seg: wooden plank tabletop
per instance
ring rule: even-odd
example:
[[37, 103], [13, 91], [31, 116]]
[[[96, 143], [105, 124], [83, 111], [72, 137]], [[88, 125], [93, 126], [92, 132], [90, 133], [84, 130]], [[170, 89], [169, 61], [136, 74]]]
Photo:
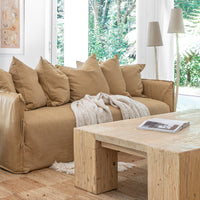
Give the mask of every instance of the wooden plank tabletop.
[[[113, 122], [95, 125], [80, 127], [78, 129], [95, 135], [96, 140], [107, 143], [123, 147], [140, 151], [147, 152], [147, 147], [152, 147], [165, 150], [179, 153], [187, 151], [191, 151], [196, 149], [200, 149], [200, 110], [189, 110], [185, 111], [163, 114], [159, 115], [155, 115], [136, 119], [124, 120]], [[188, 121], [190, 122], [190, 126], [176, 133], [166, 133], [162, 132], [141, 130], [137, 128], [142, 122], [151, 118], [162, 118], [178, 120]]]

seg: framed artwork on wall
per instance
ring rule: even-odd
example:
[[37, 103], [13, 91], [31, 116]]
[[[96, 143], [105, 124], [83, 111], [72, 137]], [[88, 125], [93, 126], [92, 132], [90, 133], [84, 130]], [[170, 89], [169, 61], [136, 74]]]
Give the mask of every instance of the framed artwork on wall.
[[11, 54], [9, 55], [16, 54], [23, 54], [24, 50], [24, 0], [0, 0], [0, 54]]

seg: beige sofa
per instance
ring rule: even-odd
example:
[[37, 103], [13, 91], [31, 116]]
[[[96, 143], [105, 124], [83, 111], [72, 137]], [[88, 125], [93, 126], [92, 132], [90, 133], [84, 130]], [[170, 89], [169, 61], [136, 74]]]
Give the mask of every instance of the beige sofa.
[[[48, 167], [55, 161], [62, 162], [73, 161], [73, 129], [75, 126], [75, 117], [70, 107], [70, 103], [61, 106], [53, 107], [43, 107], [38, 109], [26, 111], [23, 99], [21, 95], [16, 93], [11, 93], [1, 92], [0, 96], [0, 166], [3, 168], [16, 173], [26, 173], [33, 170]], [[146, 98], [140, 97], [132, 97], [136, 100], [145, 104], [149, 108], [151, 115], [165, 113], [174, 111], [174, 94], [174, 86], [173, 82], [150, 80], [142, 80], [143, 85], [144, 87], [143, 94], [147, 96]], [[119, 110], [110, 106], [110, 107], [114, 120], [121, 120], [122, 118]]]
[[[0, 167], [15, 173], [26, 173], [30, 171], [50, 166], [55, 160], [59, 162], [73, 161], [73, 130], [75, 126], [75, 117], [71, 109], [71, 102], [83, 98], [86, 94], [95, 95], [101, 92], [112, 94], [126, 95], [146, 105], [152, 115], [171, 112], [174, 111], [174, 82], [151, 80], [141, 80], [140, 72], [144, 69], [145, 65], [140, 64], [120, 67], [117, 56], [107, 61], [100, 65], [95, 55], [91, 55], [85, 63], [81, 63], [77, 69], [60, 66], [55, 67], [46, 60], [41, 59], [35, 71], [14, 57], [8, 73], [0, 69]], [[116, 108], [109, 106], [114, 120], [123, 120], [120, 111]]]

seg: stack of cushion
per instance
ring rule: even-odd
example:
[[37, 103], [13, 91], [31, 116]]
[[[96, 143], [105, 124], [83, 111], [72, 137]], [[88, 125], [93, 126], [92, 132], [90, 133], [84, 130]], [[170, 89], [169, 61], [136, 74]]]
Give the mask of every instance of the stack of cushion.
[[[111, 94], [116, 95], [122, 95], [140, 97], [144, 97], [144, 95], [142, 95], [143, 91], [143, 86], [141, 78], [141, 73], [145, 66], [145, 64], [136, 64], [121, 66], [119, 65], [119, 61], [117, 55], [115, 55], [114, 58], [108, 60], [104, 62], [100, 62], [100, 67], [104, 75], [109, 86], [110, 92]], [[84, 64], [83, 62], [77, 61], [76, 63], [78, 68], [81, 69]]]
[[82, 67], [77, 69], [68, 67], [58, 66], [56, 67], [60, 70], [69, 78], [70, 86], [70, 91], [71, 101], [73, 101], [78, 100], [82, 98], [87, 94], [91, 95], [95, 95], [99, 93], [99, 92], [110, 93], [108, 84], [100, 68], [99, 69], [98, 61], [94, 53], [92, 56], [88, 58], [86, 62], [82, 65]]
[[35, 70], [29, 67], [14, 57], [11, 64], [9, 73], [0, 69], [0, 90], [8, 92], [14, 92], [21, 93], [24, 98], [27, 111], [45, 106], [57, 106], [81, 99], [87, 94], [92, 95], [96, 95], [100, 92], [116, 95], [120, 95], [142, 97], [143, 87], [140, 75], [141, 71], [144, 69], [145, 65], [139, 64], [134, 65], [120, 66], [117, 55], [107, 61], [99, 63], [94, 54], [88, 58], [85, 63], [77, 61], [77, 69], [69, 67], [59, 66], [54, 66], [46, 60], [41, 57], [38, 65]]

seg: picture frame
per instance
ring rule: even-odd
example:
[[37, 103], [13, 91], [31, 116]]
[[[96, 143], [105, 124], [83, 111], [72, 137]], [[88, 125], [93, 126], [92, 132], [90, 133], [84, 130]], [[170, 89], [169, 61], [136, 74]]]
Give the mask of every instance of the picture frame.
[[24, 25], [25, 19], [24, 21], [25, 11], [25, 1], [23, 0], [1, 0], [0, 3], [0, 54], [12, 55], [15, 54], [24, 54]]

